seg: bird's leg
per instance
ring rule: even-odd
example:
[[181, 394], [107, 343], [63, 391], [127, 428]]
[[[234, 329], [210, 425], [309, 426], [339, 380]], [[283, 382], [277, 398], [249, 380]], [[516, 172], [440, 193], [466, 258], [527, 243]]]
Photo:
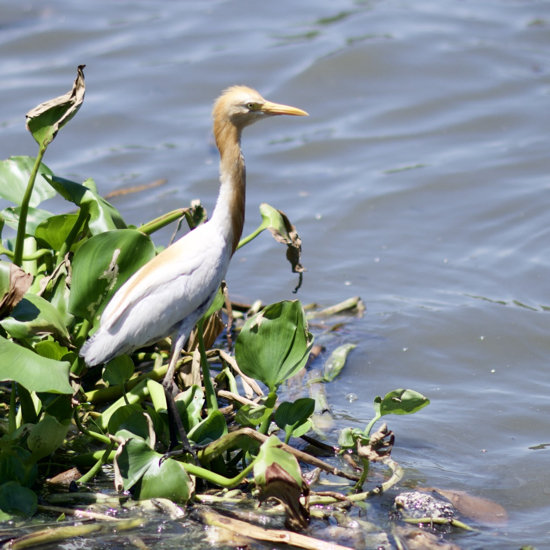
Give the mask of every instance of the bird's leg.
[[195, 454], [190, 444], [185, 430], [174, 398], [177, 391], [177, 387], [174, 381], [174, 377], [175, 369], [186, 339], [186, 334], [178, 332], [177, 336], [173, 340], [171, 357], [168, 370], [162, 384], [164, 389], [167, 406], [169, 431], [170, 435], [170, 442], [169, 453], [178, 445], [178, 432], [182, 445], [183, 452], [188, 452], [195, 456]]
[[204, 321], [201, 319], [197, 324], [197, 331], [201, 364], [203, 375], [203, 382], [205, 390], [205, 396], [207, 405], [208, 415], [217, 410], [218, 410], [217, 398], [215, 392], [210, 375], [210, 371], [206, 353], [203, 334], [204, 332]]

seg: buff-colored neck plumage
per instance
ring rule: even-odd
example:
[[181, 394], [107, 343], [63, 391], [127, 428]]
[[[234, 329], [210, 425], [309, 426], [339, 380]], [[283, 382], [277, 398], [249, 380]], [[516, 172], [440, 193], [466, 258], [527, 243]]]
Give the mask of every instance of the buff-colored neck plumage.
[[212, 220], [220, 224], [225, 235], [231, 245], [231, 254], [234, 253], [242, 235], [245, 217], [246, 179], [246, 170], [240, 144], [242, 129], [228, 117], [223, 95], [214, 108], [214, 135], [220, 155], [220, 175], [221, 185], [215, 209], [212, 216]]

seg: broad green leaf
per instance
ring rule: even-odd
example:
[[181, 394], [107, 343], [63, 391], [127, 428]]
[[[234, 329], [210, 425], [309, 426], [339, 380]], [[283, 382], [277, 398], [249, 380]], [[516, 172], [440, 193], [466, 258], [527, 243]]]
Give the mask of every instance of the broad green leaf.
[[305, 366], [313, 343], [313, 337], [307, 330], [307, 323], [301, 303], [297, 301], [283, 301], [269, 306], [247, 320], [237, 340], [235, 348], [236, 359], [239, 366], [246, 375], [261, 381], [273, 392], [285, 380], [293, 376]]
[[151, 449], [147, 443], [141, 439], [129, 439], [123, 446], [120, 453], [117, 453], [115, 460], [115, 469], [119, 472], [123, 489], [128, 490], [138, 482], [154, 461], [159, 461], [163, 456]]
[[3, 327], [12, 337], [24, 339], [43, 334], [51, 334], [63, 343], [69, 343], [69, 334], [61, 316], [54, 306], [43, 298], [28, 292], [23, 299], [16, 305], [12, 312], [10, 317], [3, 319], [0, 323]]
[[54, 250], [59, 251], [69, 235], [75, 224], [78, 218], [78, 214], [64, 214], [62, 215], [52, 216], [41, 222], [36, 228], [34, 235], [36, 239], [45, 243]]
[[23, 515], [29, 517], [36, 513], [38, 503], [36, 494], [31, 490], [18, 484], [14, 481], [10, 481], [0, 486], [0, 510], [7, 514]]
[[45, 415], [32, 429], [27, 440], [27, 445], [32, 454], [30, 460], [36, 462], [45, 457], [50, 455], [58, 448], [62, 445], [70, 425], [70, 421], [65, 421], [61, 423], [53, 416]]
[[[314, 411], [315, 407], [315, 401], [310, 398], [301, 398], [292, 403], [288, 402], [281, 403], [277, 409], [274, 416], [274, 420], [278, 427], [284, 430], [286, 434], [285, 442], [288, 443], [289, 438], [294, 434], [295, 438], [307, 432], [311, 425], [310, 418]], [[304, 431], [299, 429], [302, 427], [306, 430]]]
[[29, 391], [37, 391], [72, 394], [73, 389], [69, 382], [69, 375], [70, 363], [63, 361], [57, 361], [45, 358], [0, 336], [0, 372], [0, 381], [15, 381], [21, 384]]
[[236, 412], [235, 421], [242, 426], [255, 428], [266, 420], [272, 413], [272, 408], [269, 408], [264, 405], [255, 405], [245, 404]]
[[210, 415], [188, 432], [188, 438], [200, 446], [216, 440], [228, 433], [226, 421], [224, 416], [219, 410], [215, 410]]
[[382, 416], [390, 414], [402, 415], [415, 413], [429, 404], [431, 402], [426, 397], [415, 391], [407, 389], [399, 389], [388, 393], [381, 401], [379, 396], [374, 400], [380, 402], [380, 415]]
[[156, 434], [151, 432], [149, 423], [146, 414], [141, 410], [133, 412], [129, 417], [122, 421], [115, 432], [111, 432], [117, 437], [121, 437], [124, 439], [137, 438], [143, 439], [149, 446], [154, 447], [156, 442]]
[[272, 435], [261, 445], [258, 455], [253, 468], [255, 482], [263, 489], [266, 485], [266, 472], [271, 465], [276, 464], [285, 470], [294, 480], [299, 487], [302, 487], [303, 481], [300, 468], [297, 460], [293, 455], [282, 449], [282, 443], [276, 436]]
[[103, 371], [102, 379], [109, 385], [121, 385], [125, 382], [130, 379], [134, 372], [134, 364], [132, 360], [128, 355], [124, 354], [108, 362]]
[[37, 342], [34, 346], [35, 351], [41, 356], [46, 358], [55, 360], [60, 361], [68, 352], [68, 348], [61, 346], [58, 342], [51, 340], [45, 340], [43, 341]]
[[222, 288], [225, 284], [223, 282], [222, 285], [218, 290], [213, 302], [208, 310], [205, 314], [202, 319], [208, 319], [208, 317], [222, 308], [225, 302], [225, 296]]
[[107, 231], [126, 228], [126, 224], [117, 209], [115, 208], [97, 193], [94, 181], [90, 179], [81, 184], [59, 177], [52, 176], [48, 180], [53, 188], [59, 192], [65, 199], [73, 203], [89, 214], [88, 226], [93, 236]]
[[86, 65], [79, 65], [77, 71], [77, 77], [74, 82], [72, 89], [65, 94], [56, 98], [43, 103], [34, 108], [26, 114], [27, 124], [27, 128], [31, 133], [39, 145], [46, 146], [54, 139], [58, 132], [67, 122], [73, 118], [84, 101], [85, 91], [85, 86], [83, 70]]
[[110, 299], [129, 277], [154, 257], [155, 253], [153, 244], [150, 238], [135, 230], [124, 229], [122, 230], [105, 232], [91, 238], [82, 245], [74, 255], [69, 310], [74, 315], [96, 322]]
[[349, 353], [358, 346], [351, 344], [345, 344], [335, 349], [325, 363], [323, 368], [323, 372], [325, 381], [330, 382], [334, 380], [340, 373], [344, 367]]
[[183, 504], [188, 501], [193, 490], [193, 484], [184, 468], [178, 461], [171, 459], [162, 460], [162, 458], [159, 454], [159, 459], [151, 461], [150, 466], [144, 474], [137, 487], [134, 496], [141, 500], [155, 498], [166, 498], [174, 502]]
[[[5, 199], [20, 206], [22, 202], [33, 167], [36, 159], [31, 157], [21, 156], [16, 156], [0, 162], [0, 197]], [[54, 175], [46, 165], [41, 164], [39, 168], [31, 197], [30, 204], [31, 207], [36, 207], [43, 201], [55, 196], [56, 192], [49, 184], [43, 175], [52, 176]]]
[[119, 429], [121, 425], [125, 422], [135, 413], [141, 413], [143, 412], [139, 404], [134, 404], [132, 405], [126, 405], [121, 407], [114, 411], [108, 422], [108, 432], [111, 434], [115, 434]]
[[5, 445], [0, 453], [0, 485], [10, 481], [15, 481], [19, 484], [30, 488], [35, 482], [37, 474], [37, 469], [36, 464], [30, 464], [28, 460], [31, 455], [29, 451], [11, 443], [9, 446]]
[[205, 402], [204, 393], [201, 387], [194, 385], [179, 395], [175, 402], [181, 417], [184, 429], [188, 433], [201, 422], [201, 412]]
[[[34, 237], [37, 226], [49, 218], [53, 216], [50, 212], [36, 208], [30, 207], [27, 214], [26, 223], [26, 234]], [[8, 207], [2, 212], [2, 216], [8, 226], [16, 230], [18, 229], [18, 225], [20, 212], [20, 207]]]

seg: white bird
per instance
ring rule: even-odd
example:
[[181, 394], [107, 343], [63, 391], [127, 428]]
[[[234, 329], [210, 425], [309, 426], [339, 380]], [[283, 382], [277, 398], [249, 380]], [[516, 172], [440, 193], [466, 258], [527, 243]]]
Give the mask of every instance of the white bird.
[[141, 347], [152, 344], [165, 337], [172, 336], [172, 349], [170, 363], [163, 384], [166, 390], [171, 386], [176, 365], [184, 345], [196, 323], [209, 308], [227, 271], [232, 256], [241, 238], [245, 216], [245, 191], [246, 187], [245, 164], [240, 145], [242, 129], [257, 121], [276, 115], [308, 116], [306, 112], [296, 108], [267, 101], [256, 91], [244, 86], [234, 86], [225, 90], [215, 103], [213, 110], [213, 130], [220, 157], [220, 191], [211, 219], [187, 234], [159, 254], [139, 270], [117, 291], [101, 316], [99, 329], [82, 347], [80, 354], [89, 366], [99, 365], [125, 353], [130, 353]]

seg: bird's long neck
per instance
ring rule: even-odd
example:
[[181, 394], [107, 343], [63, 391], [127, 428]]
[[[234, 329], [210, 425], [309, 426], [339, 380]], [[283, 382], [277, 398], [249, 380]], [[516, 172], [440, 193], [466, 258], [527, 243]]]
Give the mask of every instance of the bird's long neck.
[[214, 132], [216, 143], [220, 153], [220, 175], [221, 185], [215, 208], [212, 217], [212, 222], [219, 224], [231, 247], [231, 255], [235, 251], [242, 234], [245, 216], [246, 172], [240, 145], [241, 130], [228, 121], [217, 122], [214, 127]]

